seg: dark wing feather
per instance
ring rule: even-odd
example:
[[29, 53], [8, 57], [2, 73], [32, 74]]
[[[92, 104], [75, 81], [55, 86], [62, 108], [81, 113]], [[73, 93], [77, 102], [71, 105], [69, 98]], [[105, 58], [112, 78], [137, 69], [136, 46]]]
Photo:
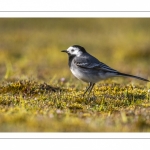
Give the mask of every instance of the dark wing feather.
[[95, 58], [92, 56], [87, 55], [89, 54], [83, 54], [85, 55], [81, 55], [80, 57], [75, 57], [74, 62], [78, 67], [87, 68], [87, 69], [91, 69], [99, 65], [99, 61]]
[[81, 55], [80, 57], [76, 57], [74, 60], [74, 63], [79, 67], [89, 69], [101, 70], [111, 72], [115, 72], [115, 73], [119, 72], [113, 69], [101, 62], [97, 59], [89, 54], [85, 55]]

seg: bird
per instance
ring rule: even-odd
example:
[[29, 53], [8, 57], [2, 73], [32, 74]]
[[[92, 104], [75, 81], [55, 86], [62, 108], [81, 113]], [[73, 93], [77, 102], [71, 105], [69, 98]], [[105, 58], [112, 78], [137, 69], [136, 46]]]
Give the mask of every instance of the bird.
[[83, 95], [84, 96], [89, 90], [88, 96], [89, 96], [95, 84], [100, 81], [103, 80], [107, 79], [111, 77], [117, 77], [119, 76], [130, 77], [145, 81], [150, 82], [148, 79], [145, 79], [141, 77], [128, 74], [120, 72], [112, 68], [100, 61], [96, 58], [87, 52], [84, 47], [83, 47], [79, 45], [72, 45], [74, 46], [70, 46], [67, 50], [63, 50], [60, 52], [64, 52], [68, 54], [69, 59], [68, 64], [71, 71], [74, 76], [80, 80], [81, 80], [90, 84], [89, 85], [86, 89]]

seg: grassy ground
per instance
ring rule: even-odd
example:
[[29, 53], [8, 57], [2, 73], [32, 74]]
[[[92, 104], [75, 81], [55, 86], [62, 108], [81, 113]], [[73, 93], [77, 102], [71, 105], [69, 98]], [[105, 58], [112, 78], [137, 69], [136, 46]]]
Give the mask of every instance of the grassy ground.
[[78, 19], [63, 18], [51, 19], [16, 19], [12, 18], [4, 19], [0, 18], [0, 23], [0, 110], [0, 132], [24, 132], [28, 131], [45, 132], [104, 132], [133, 132], [150, 131], [150, 83], [144, 82], [129, 78], [114, 78], [100, 82], [95, 86], [94, 91], [96, 98], [89, 100], [88, 97], [81, 97], [87, 85], [73, 77], [68, 67], [68, 56], [59, 51], [67, 48], [72, 45], [77, 44], [86, 48], [88, 52], [95, 56], [100, 60], [113, 68], [122, 72], [128, 73], [140, 76], [145, 78], [150, 79], [150, 23], [150, 19], [100, 19], [96, 18]]

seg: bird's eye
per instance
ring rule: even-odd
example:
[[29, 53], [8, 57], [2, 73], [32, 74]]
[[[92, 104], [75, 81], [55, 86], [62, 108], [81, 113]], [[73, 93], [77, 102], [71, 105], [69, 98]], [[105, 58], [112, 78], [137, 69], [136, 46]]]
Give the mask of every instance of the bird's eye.
[[74, 52], [74, 49], [72, 49], [71, 52]]

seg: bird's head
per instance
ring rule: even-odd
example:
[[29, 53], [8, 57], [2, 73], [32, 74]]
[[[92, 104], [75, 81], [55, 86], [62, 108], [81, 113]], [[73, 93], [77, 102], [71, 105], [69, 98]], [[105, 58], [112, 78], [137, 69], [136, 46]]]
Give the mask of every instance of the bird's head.
[[70, 46], [67, 50], [63, 50], [60, 52], [65, 52], [70, 56], [79, 56], [87, 51], [82, 47], [78, 45], [72, 45], [74, 46]]

